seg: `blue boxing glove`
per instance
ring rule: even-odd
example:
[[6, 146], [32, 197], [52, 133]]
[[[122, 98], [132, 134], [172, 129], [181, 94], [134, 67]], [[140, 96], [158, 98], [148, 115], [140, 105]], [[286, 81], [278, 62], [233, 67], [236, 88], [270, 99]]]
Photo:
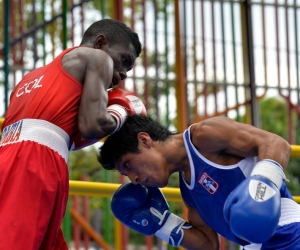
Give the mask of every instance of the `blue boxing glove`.
[[159, 188], [149, 187], [145, 187], [139, 184], [135, 185], [130, 182], [127, 182], [119, 187], [117, 191], [113, 195], [111, 202], [111, 208], [114, 216], [131, 229], [148, 236], [155, 235], [165, 241], [174, 246], [178, 246], [180, 245], [184, 235], [183, 229], [188, 229], [192, 227], [184, 220], [174, 214], [169, 212], [169, 207], [162, 193]]
[[232, 232], [238, 237], [246, 241], [253, 243], [262, 243], [267, 241], [274, 233], [278, 224], [281, 212], [281, 197], [279, 189], [286, 178], [282, 168], [278, 163], [272, 160], [265, 159], [256, 164], [249, 178], [245, 179], [238, 187], [236, 187], [228, 197], [225, 203], [223, 212], [225, 219], [230, 225]]

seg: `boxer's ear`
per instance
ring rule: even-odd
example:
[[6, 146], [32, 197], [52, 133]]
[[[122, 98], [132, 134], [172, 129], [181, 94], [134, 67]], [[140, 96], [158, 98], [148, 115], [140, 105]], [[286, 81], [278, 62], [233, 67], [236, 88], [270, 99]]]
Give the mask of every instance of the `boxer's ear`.
[[153, 141], [149, 134], [145, 132], [139, 132], [137, 136], [138, 139], [140, 144], [142, 145], [147, 148], [148, 148], [152, 147], [153, 143]]
[[97, 36], [95, 40], [94, 47], [94, 48], [99, 49], [103, 49], [103, 46], [106, 45], [107, 45], [107, 43], [106, 36], [103, 34], [101, 34]]

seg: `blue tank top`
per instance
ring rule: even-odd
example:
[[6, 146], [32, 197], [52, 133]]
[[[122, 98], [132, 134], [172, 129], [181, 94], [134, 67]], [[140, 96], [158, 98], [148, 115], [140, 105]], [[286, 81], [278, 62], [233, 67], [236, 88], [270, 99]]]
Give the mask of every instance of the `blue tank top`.
[[[189, 185], [184, 178], [183, 173], [180, 174], [180, 188], [183, 199], [189, 205], [196, 209], [201, 217], [206, 223], [208, 225], [218, 233], [227, 239], [243, 246], [246, 245], [251, 244], [237, 237], [231, 232], [229, 224], [225, 220], [223, 214], [223, 208], [225, 201], [228, 196], [245, 178], [249, 177], [257, 161], [257, 157], [251, 157], [245, 158], [236, 164], [228, 166], [219, 165], [210, 161], [200, 154], [190, 140], [190, 126], [183, 134], [184, 141], [189, 160], [191, 172], [191, 181]], [[283, 198], [293, 199], [285, 184], [283, 184], [280, 191]]]

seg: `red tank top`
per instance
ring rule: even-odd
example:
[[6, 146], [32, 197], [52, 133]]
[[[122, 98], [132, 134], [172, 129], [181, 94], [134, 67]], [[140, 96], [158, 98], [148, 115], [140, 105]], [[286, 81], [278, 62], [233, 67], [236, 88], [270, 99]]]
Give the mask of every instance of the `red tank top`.
[[78, 126], [77, 124], [79, 107], [82, 90], [82, 85], [64, 70], [61, 63], [62, 58], [66, 53], [75, 48], [70, 48], [65, 50], [49, 64], [40, 68], [38, 68], [27, 74], [18, 84], [13, 91], [10, 97], [10, 102], [2, 128], [24, 118], [42, 119], [51, 122], [64, 130], [71, 138], [78, 133]]

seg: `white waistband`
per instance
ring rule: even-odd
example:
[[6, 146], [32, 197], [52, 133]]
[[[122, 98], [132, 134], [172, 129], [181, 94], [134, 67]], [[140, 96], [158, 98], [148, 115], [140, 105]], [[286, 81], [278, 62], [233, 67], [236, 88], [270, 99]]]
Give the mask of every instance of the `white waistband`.
[[296, 222], [300, 222], [300, 205], [298, 204], [293, 200], [286, 198], [281, 198], [281, 215], [279, 221], [278, 226], [281, 226], [289, 224]]
[[69, 149], [68, 151], [69, 143], [70, 139], [68, 135], [64, 130], [57, 126], [49, 122], [44, 120], [32, 119], [24, 119], [7, 126], [3, 129], [2, 136], [0, 143], [0, 146], [15, 143], [22, 141], [33, 141], [46, 146], [50, 148], [55, 151], [64, 158], [66, 162], [68, 161]]

